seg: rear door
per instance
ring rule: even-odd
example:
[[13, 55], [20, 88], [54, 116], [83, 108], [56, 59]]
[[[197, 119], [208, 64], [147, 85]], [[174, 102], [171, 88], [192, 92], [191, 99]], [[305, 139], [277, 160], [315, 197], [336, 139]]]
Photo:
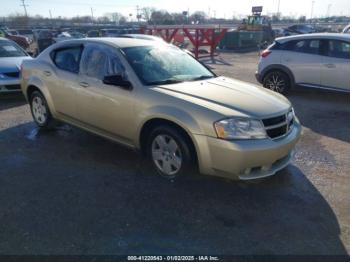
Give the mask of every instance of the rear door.
[[77, 78], [78, 76], [80, 59], [83, 47], [79, 45], [61, 48], [54, 50], [51, 54], [51, 58], [54, 64], [51, 68], [48, 68], [43, 72], [46, 84], [50, 91], [52, 95], [54, 104], [56, 111], [66, 116], [73, 118], [77, 118], [76, 97], [76, 92], [80, 87], [77, 82]]
[[326, 87], [343, 89], [350, 90], [350, 43], [348, 42], [337, 40], [328, 40], [324, 58], [322, 65], [321, 82], [322, 86]]
[[281, 63], [289, 68], [292, 72], [294, 76], [296, 84], [303, 84], [320, 85], [321, 81], [321, 75], [320, 68], [321, 70], [322, 57], [320, 53], [322, 42], [320, 39], [302, 39], [288, 42], [283, 47], [284, 51], [281, 58]]

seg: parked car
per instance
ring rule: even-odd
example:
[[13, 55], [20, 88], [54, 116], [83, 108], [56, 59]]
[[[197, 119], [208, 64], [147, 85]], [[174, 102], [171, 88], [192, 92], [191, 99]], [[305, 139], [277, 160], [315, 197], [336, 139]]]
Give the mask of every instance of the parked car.
[[195, 59], [177, 47], [166, 44], [159, 45], [156, 41], [122, 38], [101, 38], [97, 39], [68, 40], [58, 43], [48, 48], [33, 61], [25, 61], [22, 68], [22, 91], [29, 102], [34, 120], [39, 127], [44, 128], [50, 127], [55, 119], [72, 124], [140, 151], [149, 157], [154, 168], [160, 175], [170, 179], [184, 175], [197, 164], [201, 173], [231, 178], [253, 179], [272, 175], [289, 163], [295, 145], [299, 137], [301, 128], [290, 103], [284, 96], [250, 84], [224, 77], [218, 77]]
[[87, 32], [87, 37], [99, 37], [100, 35], [98, 30], [91, 30]]
[[12, 35], [19, 35], [18, 31], [14, 30], [7, 30], [8, 33]]
[[344, 91], [350, 91], [350, 35], [333, 33], [324, 33], [320, 34], [313, 34], [293, 36], [276, 39], [272, 45], [261, 53], [261, 56], [256, 74], [257, 80], [267, 88], [281, 93], [285, 93], [292, 87], [297, 85], [307, 87], [312, 87]]
[[28, 59], [32, 58], [19, 46], [14, 42], [5, 38], [0, 38], [0, 93], [20, 91], [20, 66], [23, 60]]
[[30, 43], [30, 39], [24, 36], [18, 35], [13, 35], [9, 33], [8, 32], [8, 31], [3, 30], [0, 29], [1, 32], [2, 30], [1, 34], [2, 35], [11, 40], [15, 42], [24, 49], [27, 49], [29, 47]]
[[125, 35], [121, 35], [118, 37], [131, 38], [140, 39], [154, 41], [164, 42], [163, 43], [166, 41], [164, 39], [158, 36], [142, 34], [123, 34]]
[[17, 32], [21, 35], [25, 36], [25, 37], [29, 38], [30, 42], [33, 42], [34, 38], [34, 35], [32, 30], [30, 29], [18, 29]]
[[350, 34], [350, 25], [348, 25], [343, 29], [342, 33]]
[[101, 29], [100, 32], [100, 36], [103, 37], [117, 37], [119, 36], [128, 33], [123, 29]]
[[36, 43], [37, 48], [36, 49], [35, 54], [37, 55], [47, 48], [48, 47], [53, 44], [54, 40], [54, 34], [56, 33], [48, 29], [41, 29], [34, 32], [34, 40]]
[[315, 27], [311, 25], [306, 24], [296, 24], [298, 25], [293, 25], [283, 30], [285, 31], [285, 36], [293, 35], [298, 34], [306, 34], [315, 33], [316, 31]]

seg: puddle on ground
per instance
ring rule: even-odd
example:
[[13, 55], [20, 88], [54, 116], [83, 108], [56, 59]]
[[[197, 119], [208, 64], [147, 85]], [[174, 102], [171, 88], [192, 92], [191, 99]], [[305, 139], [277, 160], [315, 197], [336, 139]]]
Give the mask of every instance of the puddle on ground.
[[72, 127], [71, 127], [67, 125], [60, 125], [51, 130], [45, 130], [41, 129], [38, 127], [33, 128], [26, 136], [27, 139], [34, 141], [44, 134], [53, 133], [53, 132], [62, 136], [65, 136], [72, 131]]
[[36, 139], [39, 135], [40, 129], [36, 127], [37, 128], [32, 129], [28, 135], [26, 135], [26, 138], [33, 141], [36, 140]]

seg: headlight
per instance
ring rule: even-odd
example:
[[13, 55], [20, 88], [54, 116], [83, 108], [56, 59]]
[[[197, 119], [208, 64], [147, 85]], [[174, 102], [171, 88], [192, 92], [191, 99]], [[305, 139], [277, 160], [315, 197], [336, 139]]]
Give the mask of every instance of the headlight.
[[262, 139], [267, 137], [264, 127], [261, 121], [252, 119], [244, 118], [230, 118], [226, 119], [213, 123], [218, 137], [224, 139], [230, 140], [231, 139]]
[[292, 121], [293, 120], [295, 116], [294, 109], [293, 108], [288, 112], [287, 117], [287, 119], [288, 123]]
[[3, 79], [7, 77], [3, 74], [1, 73], [0, 73], [0, 79]]

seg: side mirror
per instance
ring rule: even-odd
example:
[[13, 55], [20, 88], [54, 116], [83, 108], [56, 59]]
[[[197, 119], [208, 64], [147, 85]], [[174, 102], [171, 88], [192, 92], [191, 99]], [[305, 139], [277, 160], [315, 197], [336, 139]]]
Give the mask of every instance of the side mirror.
[[121, 75], [108, 75], [110, 76], [105, 76], [103, 79], [103, 83], [107, 85], [112, 85], [123, 88], [129, 90], [133, 89], [132, 88], [132, 85], [130, 81], [124, 80], [123, 76]]

